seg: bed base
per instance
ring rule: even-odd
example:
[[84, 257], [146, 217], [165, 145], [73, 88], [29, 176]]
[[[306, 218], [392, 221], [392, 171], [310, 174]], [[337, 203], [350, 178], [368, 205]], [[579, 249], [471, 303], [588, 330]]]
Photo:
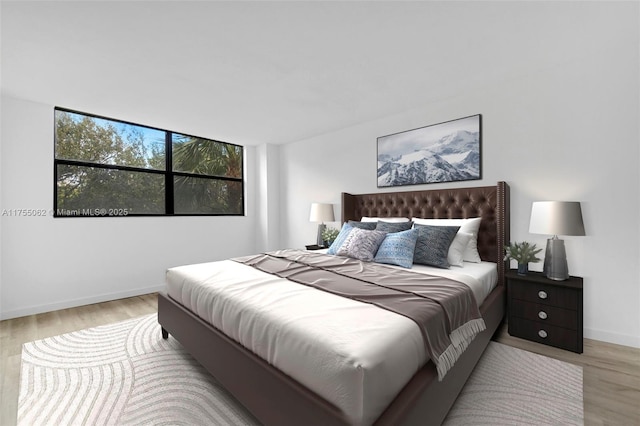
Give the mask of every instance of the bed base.
[[179, 341], [183, 347], [264, 425], [289, 425], [293, 426], [306, 425], [348, 425], [347, 420], [337, 408], [228, 337], [223, 333], [198, 317], [164, 293], [158, 295], [158, 321], [162, 325], [163, 335], [169, 333]]
[[[478, 335], [441, 382], [437, 381], [436, 366], [430, 361], [412, 378], [375, 422], [377, 426], [413, 425], [428, 426], [441, 424], [449, 411], [492, 337], [504, 318], [506, 295], [504, 277], [506, 265], [502, 260], [504, 244], [509, 243], [509, 190], [505, 182], [498, 182], [497, 186], [397, 193], [382, 193], [357, 195], [343, 194], [343, 221], [365, 215], [384, 217], [403, 215], [423, 217], [483, 217], [478, 243], [481, 259], [498, 262], [498, 284], [479, 309], [488, 328]], [[264, 425], [288, 426], [311, 425], [326, 426], [350, 424], [339, 409], [269, 364], [204, 321], [165, 294], [158, 296], [158, 320], [162, 327], [163, 339], [170, 334]]]
[[[349, 424], [339, 409], [298, 383], [234, 341], [215, 328], [198, 317], [165, 294], [158, 294], [158, 319], [162, 327], [163, 339], [170, 334], [264, 425], [292, 426], [307, 425], [329, 426]], [[503, 287], [498, 287], [489, 296], [480, 309], [488, 328], [477, 336], [442, 382], [438, 381], [435, 365], [430, 361], [412, 378], [375, 423], [380, 426], [411, 425], [429, 426], [441, 424], [502, 320], [505, 312], [505, 293]]]

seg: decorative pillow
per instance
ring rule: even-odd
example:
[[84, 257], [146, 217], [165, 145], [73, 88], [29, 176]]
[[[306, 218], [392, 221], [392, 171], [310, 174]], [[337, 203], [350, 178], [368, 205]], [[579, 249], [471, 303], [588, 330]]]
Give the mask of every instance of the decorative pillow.
[[355, 228], [347, 223], [345, 223], [342, 228], [338, 235], [331, 245], [327, 251], [327, 254], [336, 255], [338, 250], [342, 245], [349, 234], [349, 233]]
[[455, 266], [464, 266], [463, 258], [464, 252], [469, 242], [473, 237], [473, 234], [462, 232], [459, 230], [453, 240], [449, 248], [448, 253], [447, 259], [449, 264]]
[[375, 222], [364, 222], [354, 221], [350, 220], [349, 222], [348, 220], [348, 224], [354, 227], [367, 230], [374, 230], [376, 227], [377, 223]]
[[463, 255], [463, 260], [469, 262], [480, 263], [481, 259], [477, 249], [477, 239], [481, 220], [480, 216], [476, 218], [462, 219], [428, 219], [414, 218], [412, 219], [415, 224], [437, 226], [459, 226], [461, 232], [469, 233], [473, 235], [466, 248]]
[[411, 268], [413, 264], [414, 252], [419, 232], [417, 229], [412, 229], [393, 233], [388, 233], [381, 244], [373, 260], [376, 262], [381, 263], [397, 265], [406, 268]]
[[380, 220], [383, 220], [387, 222], [409, 222], [410, 220], [409, 218], [403, 217], [362, 217], [361, 220], [363, 222], [376, 222]]
[[337, 255], [350, 257], [365, 261], [372, 261], [380, 245], [387, 234], [383, 232], [374, 230], [365, 230], [357, 228], [353, 228], [346, 238], [344, 242], [337, 252]]
[[[411, 229], [413, 225], [413, 222], [388, 222], [384, 220], [379, 220], [375, 229], [375, 230], [382, 231], [388, 233], [392, 233], [404, 231]], [[368, 221], [364, 223], [369, 223]]]
[[459, 228], [456, 226], [440, 226], [416, 225], [415, 229], [419, 231], [418, 237], [414, 253], [414, 263], [423, 264], [448, 269], [449, 265], [447, 258], [449, 248]]

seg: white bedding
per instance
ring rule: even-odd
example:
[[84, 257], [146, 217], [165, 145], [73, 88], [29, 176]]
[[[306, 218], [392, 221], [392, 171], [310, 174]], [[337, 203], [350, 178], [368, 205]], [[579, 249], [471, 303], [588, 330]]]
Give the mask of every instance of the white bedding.
[[[167, 271], [167, 290], [169, 295], [211, 324], [282, 371], [341, 409], [355, 425], [371, 425], [418, 369], [428, 361], [418, 326], [411, 319], [371, 305], [344, 298], [313, 288], [288, 281], [233, 261], [224, 261], [173, 267]], [[496, 263], [483, 262], [478, 264], [465, 262], [465, 267], [453, 267], [448, 270], [415, 265], [413, 271], [453, 278], [465, 283], [472, 289], [479, 306], [497, 283]]]

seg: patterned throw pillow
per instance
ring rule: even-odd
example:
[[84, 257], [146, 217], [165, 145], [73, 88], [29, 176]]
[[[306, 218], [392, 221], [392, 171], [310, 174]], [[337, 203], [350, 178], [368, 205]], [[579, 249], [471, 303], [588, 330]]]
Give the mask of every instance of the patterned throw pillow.
[[386, 235], [386, 233], [374, 230], [365, 230], [357, 228], [353, 228], [346, 238], [344, 242], [337, 252], [337, 255], [350, 257], [365, 261], [372, 261], [379, 247]]
[[411, 229], [413, 225], [413, 222], [386, 222], [382, 220], [377, 222], [376, 230], [391, 233], [399, 232]]
[[374, 262], [397, 265], [406, 268], [411, 268], [413, 264], [414, 252], [419, 233], [417, 229], [408, 230], [394, 233], [388, 233], [379, 248], [374, 258]]
[[349, 222], [348, 220], [348, 224], [354, 227], [367, 230], [375, 230], [376, 228], [377, 223], [375, 222], [362, 222], [350, 220]]
[[414, 253], [414, 263], [423, 264], [446, 269], [450, 266], [447, 259], [449, 248], [460, 226], [440, 226], [418, 225], [416, 223], [415, 228], [419, 233]]
[[345, 223], [342, 228], [338, 235], [331, 245], [327, 251], [327, 254], [336, 255], [338, 250], [342, 245], [349, 234], [354, 227], [346, 223]]
[[477, 240], [482, 217], [475, 217], [477, 218], [459, 219], [428, 219], [414, 218], [412, 219], [416, 225], [445, 226], [460, 226], [459, 232], [469, 233], [473, 235], [463, 253], [463, 260], [469, 262], [480, 263], [481, 259], [477, 247]]

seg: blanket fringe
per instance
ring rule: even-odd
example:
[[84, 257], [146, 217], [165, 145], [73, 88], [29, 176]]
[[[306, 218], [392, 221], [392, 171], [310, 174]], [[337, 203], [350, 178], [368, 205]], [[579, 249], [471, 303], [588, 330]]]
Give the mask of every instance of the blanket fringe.
[[469, 321], [451, 332], [450, 337], [451, 341], [454, 346], [459, 346], [464, 345], [467, 341], [465, 348], [472, 339], [479, 333], [485, 330], [486, 326], [484, 320], [481, 318], [477, 318]]
[[485, 330], [486, 326], [483, 318], [474, 319], [464, 324], [452, 332], [450, 335], [451, 344], [447, 348], [439, 357], [436, 364], [438, 375], [438, 380], [442, 381], [447, 372], [451, 369], [457, 360], [466, 349], [477, 334]]

